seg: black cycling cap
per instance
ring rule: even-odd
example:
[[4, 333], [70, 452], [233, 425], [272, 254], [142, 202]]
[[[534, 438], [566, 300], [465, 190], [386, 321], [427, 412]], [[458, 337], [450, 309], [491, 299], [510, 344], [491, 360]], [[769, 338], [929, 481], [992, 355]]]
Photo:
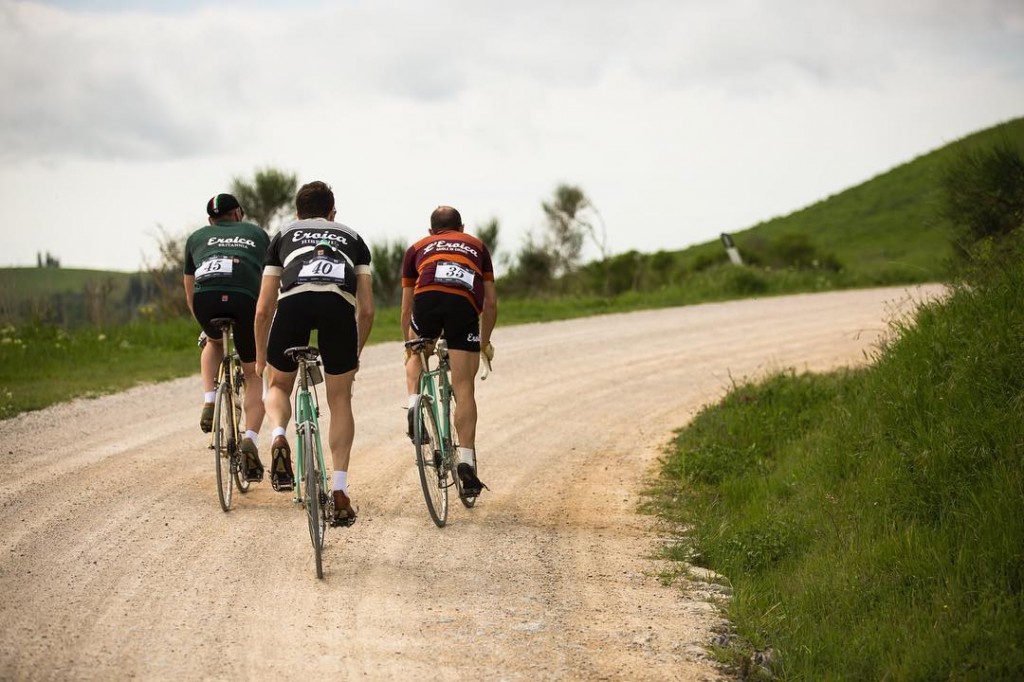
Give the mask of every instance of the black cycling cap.
[[206, 209], [209, 216], [219, 216], [241, 207], [238, 201], [232, 194], [222, 193], [213, 197], [208, 201]]

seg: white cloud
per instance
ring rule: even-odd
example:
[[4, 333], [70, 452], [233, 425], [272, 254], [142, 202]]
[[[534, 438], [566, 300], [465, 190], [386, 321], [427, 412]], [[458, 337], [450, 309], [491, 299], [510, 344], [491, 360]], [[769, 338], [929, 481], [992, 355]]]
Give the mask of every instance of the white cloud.
[[[541, 221], [539, 205], [559, 181], [581, 184], [604, 214], [613, 250], [679, 248], [796, 209], [969, 132], [1024, 113], [1024, 11], [1018, 2], [763, 2], [734, 0], [715, 4], [666, 0], [498, 3], [385, 1], [287, 5], [187, 4], [175, 11], [122, 11], [113, 0], [67, 4], [71, 9], [21, 2], [0, 5], [0, 186], [4, 187], [3, 225], [31, 225], [33, 230], [4, 229], [6, 259], [29, 264], [37, 250], [53, 250], [67, 264], [126, 267], [154, 242], [145, 232], [159, 222], [173, 232], [197, 226], [205, 198], [258, 167], [269, 165], [334, 184], [346, 220], [373, 237], [407, 238], [419, 233], [437, 203], [457, 205], [471, 225], [498, 216], [508, 250]], [[42, 219], [38, 209], [56, 195], [72, 205], [57, 226]], [[64, 235], [70, 223], [89, 236], [111, 231], [120, 250]], [[126, 212], [117, 207], [125, 194], [136, 202]]]

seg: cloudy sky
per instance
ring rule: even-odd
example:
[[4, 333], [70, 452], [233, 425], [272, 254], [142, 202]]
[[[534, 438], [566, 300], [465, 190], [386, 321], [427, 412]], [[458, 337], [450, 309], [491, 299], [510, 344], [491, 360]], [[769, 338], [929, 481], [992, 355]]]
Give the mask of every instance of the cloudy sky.
[[435, 205], [454, 204], [471, 227], [496, 217], [501, 223], [501, 250], [509, 254], [544, 226], [540, 204], [563, 181], [581, 186], [605, 219], [610, 251], [678, 249], [791, 212], [981, 128], [1024, 115], [1024, 3], [1019, 0], [718, 0], [523, 0], [513, 3], [478, 0], [266, 0], [256, 1], [0, 0], [0, 265], [34, 265], [38, 251], [51, 251], [66, 266], [132, 270], [155, 258], [158, 235], [184, 233], [204, 223], [207, 198], [268, 165], [334, 186], [341, 220], [360, 231], [371, 244], [420, 236]]

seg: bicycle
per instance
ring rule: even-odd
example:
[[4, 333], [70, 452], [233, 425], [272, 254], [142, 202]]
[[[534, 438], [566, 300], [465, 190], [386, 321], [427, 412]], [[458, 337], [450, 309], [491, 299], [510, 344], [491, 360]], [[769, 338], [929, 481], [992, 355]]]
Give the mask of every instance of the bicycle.
[[319, 407], [315, 386], [323, 381], [319, 358], [319, 351], [314, 345], [288, 348], [284, 353], [298, 365], [298, 390], [295, 397], [295, 413], [297, 451], [294, 501], [305, 506], [310, 536], [314, 551], [317, 578], [323, 578], [322, 556], [325, 532], [329, 525], [350, 526], [356, 520], [352, 518], [339, 521], [334, 520], [334, 502], [328, 484], [318, 421]]
[[[460, 500], [466, 508], [473, 508], [478, 495], [465, 495], [461, 480], [456, 471], [457, 463], [457, 446], [453, 439], [451, 399], [453, 395], [451, 386], [447, 347], [446, 341], [442, 338], [437, 340], [418, 338], [406, 342], [405, 346], [408, 351], [419, 355], [423, 367], [419, 380], [419, 393], [413, 405], [413, 439], [416, 450], [416, 461], [422, 489], [429, 514], [436, 526], [442, 527], [446, 524], [448, 511], [448, 489], [454, 484]], [[437, 367], [431, 371], [429, 364], [430, 355], [436, 355], [438, 359]]]
[[[243, 456], [239, 448], [241, 440], [240, 425], [242, 395], [244, 380], [239, 357], [232, 346], [234, 318], [213, 318], [209, 323], [221, 331], [224, 347], [224, 356], [218, 371], [214, 416], [214, 421], [209, 448], [214, 451], [218, 494], [219, 501], [223, 511], [229, 511], [232, 499], [232, 480], [240, 493], [247, 493], [251, 482], [245, 476]], [[204, 335], [200, 341], [200, 347], [204, 347], [207, 340]]]

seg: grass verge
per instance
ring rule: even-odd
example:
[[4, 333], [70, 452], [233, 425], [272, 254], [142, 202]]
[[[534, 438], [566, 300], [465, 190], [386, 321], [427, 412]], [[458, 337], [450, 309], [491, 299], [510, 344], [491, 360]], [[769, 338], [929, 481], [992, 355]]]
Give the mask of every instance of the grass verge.
[[755, 384], [738, 386], [719, 404], [705, 408], [677, 437], [674, 449], [664, 461], [662, 487], [656, 496], [659, 512], [688, 529], [671, 551], [672, 557], [708, 567], [728, 577], [735, 592], [727, 607], [736, 636], [722, 654], [752, 679], [823, 680], [1024, 680], [1024, 367], [1024, 314], [1018, 301], [1024, 283], [1023, 248], [1014, 257], [980, 270], [970, 284], [957, 287], [948, 301], [922, 306], [913, 325], [898, 325], [871, 368], [820, 375], [782, 373]]
[[[159, 381], [198, 373], [198, 352], [195, 342], [200, 327], [191, 319], [141, 322], [98, 328], [89, 327], [66, 331], [57, 327], [35, 324], [0, 329], [0, 419], [74, 398], [94, 396], [120, 390], [142, 382]], [[911, 280], [904, 272], [891, 277], [880, 271], [872, 279], [851, 278], [841, 273], [799, 270], [778, 270], [722, 265], [691, 275], [684, 285], [668, 286], [653, 292], [628, 292], [615, 296], [572, 296], [500, 300], [499, 326], [566, 319], [592, 315], [788, 293], [824, 291], [860, 286], [882, 285]], [[398, 307], [378, 308], [369, 343], [401, 340]], [[495, 339], [500, 346], [500, 328]]]

